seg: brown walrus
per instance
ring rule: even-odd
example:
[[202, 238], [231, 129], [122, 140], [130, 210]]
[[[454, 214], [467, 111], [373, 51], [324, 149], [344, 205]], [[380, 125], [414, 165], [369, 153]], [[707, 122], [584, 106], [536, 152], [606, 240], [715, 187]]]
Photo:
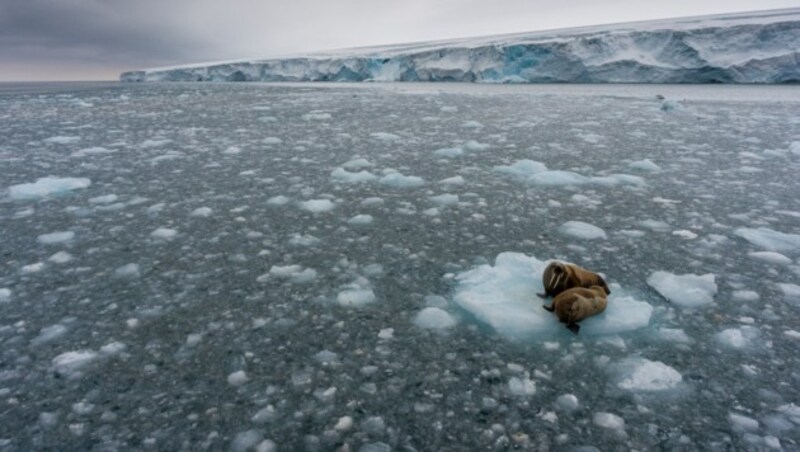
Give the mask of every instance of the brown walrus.
[[554, 261], [545, 268], [542, 278], [543, 278], [544, 294], [536, 294], [543, 298], [550, 296], [556, 296], [566, 290], [577, 287], [587, 288], [595, 285], [602, 287], [606, 294], [610, 294], [610, 290], [601, 276], [595, 273], [580, 267], [576, 265]]
[[551, 312], [555, 312], [560, 322], [565, 323], [567, 328], [574, 333], [578, 334], [580, 327], [577, 323], [590, 316], [595, 315], [604, 311], [607, 305], [607, 288], [597, 285], [588, 288], [578, 287], [569, 289], [561, 293], [555, 297], [551, 306], [547, 306], [543, 305], [543, 308]]

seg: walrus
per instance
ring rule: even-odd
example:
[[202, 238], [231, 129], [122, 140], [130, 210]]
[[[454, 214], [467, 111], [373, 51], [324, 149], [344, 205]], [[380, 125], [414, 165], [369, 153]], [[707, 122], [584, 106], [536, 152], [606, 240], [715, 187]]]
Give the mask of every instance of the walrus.
[[604, 311], [607, 305], [607, 288], [597, 285], [588, 288], [578, 287], [569, 289], [561, 293], [555, 297], [551, 306], [543, 305], [543, 308], [551, 312], [555, 312], [560, 322], [565, 323], [567, 328], [575, 334], [578, 334], [580, 327], [577, 323], [593, 315], [599, 314]]
[[545, 298], [549, 296], [556, 296], [566, 290], [577, 287], [589, 288], [596, 285], [602, 287], [606, 294], [610, 294], [610, 290], [601, 276], [595, 273], [573, 264], [564, 263], [555, 261], [550, 263], [545, 269], [542, 276], [543, 280], [544, 294], [537, 294], [540, 298]]

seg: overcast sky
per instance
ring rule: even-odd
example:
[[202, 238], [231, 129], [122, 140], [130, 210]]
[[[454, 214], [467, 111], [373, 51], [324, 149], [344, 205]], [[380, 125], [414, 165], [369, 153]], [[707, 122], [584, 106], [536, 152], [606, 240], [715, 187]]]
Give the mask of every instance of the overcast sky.
[[310, 51], [539, 30], [598, 24], [744, 11], [796, 7], [798, 0], [559, 0], [555, 1], [533, 0], [0, 0], [0, 81], [19, 80], [87, 80], [116, 79], [123, 70], [208, 61], [263, 57]]

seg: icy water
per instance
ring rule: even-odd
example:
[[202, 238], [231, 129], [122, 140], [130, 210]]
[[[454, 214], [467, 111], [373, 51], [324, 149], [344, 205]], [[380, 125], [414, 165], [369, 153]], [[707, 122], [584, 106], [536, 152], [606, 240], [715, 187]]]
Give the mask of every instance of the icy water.
[[[5, 450], [490, 450], [796, 450], [800, 445], [800, 108], [800, 90], [790, 87], [158, 84], [0, 85], [0, 449]], [[550, 258], [571, 261], [604, 274], [613, 291], [606, 313], [586, 321], [576, 337], [540, 307], [541, 269]]]

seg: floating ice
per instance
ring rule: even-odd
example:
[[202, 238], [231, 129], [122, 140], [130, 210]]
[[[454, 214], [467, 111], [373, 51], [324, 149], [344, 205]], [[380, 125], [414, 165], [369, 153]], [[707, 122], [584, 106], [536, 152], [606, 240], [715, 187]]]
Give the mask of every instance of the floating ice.
[[443, 195], [433, 196], [429, 197], [430, 201], [435, 204], [441, 206], [448, 206], [458, 204], [459, 200], [459, 196], [455, 194], [441, 194]]
[[767, 251], [761, 252], [752, 252], [748, 253], [748, 256], [761, 261], [772, 264], [779, 265], [788, 265], [792, 264], [792, 260], [786, 256], [777, 252]]
[[75, 233], [71, 231], [60, 231], [51, 233], [39, 235], [37, 238], [38, 243], [47, 245], [54, 244], [59, 244], [73, 240], [75, 236]]
[[406, 176], [398, 172], [392, 172], [382, 177], [379, 182], [384, 185], [396, 188], [410, 188], [422, 186], [425, 182], [422, 178], [415, 176]]
[[311, 200], [299, 202], [300, 209], [315, 213], [322, 213], [332, 211], [335, 207], [334, 203], [328, 199], [315, 199]]
[[625, 426], [625, 422], [623, 418], [614, 414], [606, 412], [598, 412], [593, 414], [593, 423], [598, 426], [603, 428], [615, 430], [622, 430]]
[[[544, 301], [535, 294], [543, 291], [542, 274], [548, 262], [519, 253], [507, 252], [498, 255], [494, 266], [486, 264], [458, 274], [455, 278], [457, 284], [453, 298], [456, 304], [480, 321], [504, 336], [516, 340], [550, 338], [557, 334], [570, 335], [569, 331], [560, 324], [555, 316], [541, 307]], [[604, 312], [581, 322], [581, 335], [612, 335], [648, 326], [653, 309], [648, 303], [636, 300], [617, 285], [613, 285], [607, 308]]]
[[55, 136], [42, 140], [46, 143], [51, 144], [71, 144], [79, 142], [82, 138], [79, 136]]
[[119, 267], [114, 272], [115, 276], [125, 278], [131, 278], [138, 277], [140, 273], [139, 269], [139, 265], [134, 263], [130, 263]]
[[375, 166], [365, 158], [357, 158], [349, 161], [343, 164], [342, 167], [348, 170], [356, 170], [370, 167]]
[[375, 302], [376, 298], [374, 293], [369, 284], [369, 281], [364, 278], [357, 278], [354, 282], [343, 287], [336, 297], [337, 303], [343, 306], [356, 307], [360, 307]]
[[726, 329], [715, 335], [716, 340], [721, 344], [728, 347], [736, 349], [742, 349], [749, 348], [757, 338], [759, 334], [757, 328], [745, 325], [737, 328]]
[[460, 156], [464, 154], [463, 148], [459, 147], [455, 147], [453, 148], [442, 148], [434, 151], [434, 155], [441, 157], [446, 157], [451, 158]]
[[312, 235], [308, 235], [294, 234], [289, 240], [289, 244], [295, 246], [313, 246], [321, 242], [320, 239]]
[[19, 200], [34, 199], [61, 194], [73, 190], [85, 188], [91, 185], [90, 179], [86, 178], [75, 178], [46, 177], [40, 178], [35, 182], [20, 184], [9, 187], [8, 192], [11, 199]]
[[195, 217], [209, 217], [212, 213], [213, 212], [211, 208], [207, 207], [201, 207], [196, 209], [190, 213], [190, 216]]
[[717, 292], [717, 286], [715, 282], [715, 275], [711, 274], [697, 275], [692, 274], [678, 275], [663, 271], [657, 271], [648, 276], [647, 283], [665, 298], [679, 306], [691, 308], [704, 306], [713, 303], [714, 296]]
[[52, 362], [55, 371], [60, 374], [69, 377], [78, 376], [83, 368], [98, 358], [99, 355], [95, 352], [91, 350], [77, 350], [63, 353], [53, 358]]
[[302, 115], [303, 119], [308, 120], [306, 121], [323, 120], [327, 120], [332, 118], [332, 115], [329, 113], [315, 112], [314, 112]]
[[273, 145], [280, 144], [284, 141], [282, 139], [275, 137], [267, 137], [262, 140], [262, 143], [268, 145]]
[[439, 181], [440, 184], [451, 185], [462, 185], [466, 182], [462, 176], [454, 176], [454, 177], [443, 179]]
[[60, 324], [56, 324], [41, 329], [38, 336], [32, 340], [32, 345], [38, 345], [53, 341], [57, 339], [67, 333], [68, 329], [66, 326]]
[[589, 180], [586, 177], [574, 172], [554, 170], [555, 171], [542, 171], [532, 175], [527, 179], [528, 183], [541, 186], [550, 186], [577, 185], [584, 184]]
[[734, 231], [736, 235], [743, 238], [749, 242], [768, 251], [781, 252], [791, 252], [800, 250], [800, 235], [784, 233], [764, 227], [754, 228], [741, 228]]
[[607, 236], [604, 230], [591, 224], [579, 221], [568, 221], [561, 225], [559, 232], [563, 235], [570, 237], [586, 240], [602, 239], [606, 239]]
[[48, 261], [58, 264], [62, 264], [67, 263], [73, 260], [73, 256], [69, 253], [64, 251], [59, 251], [48, 258]]
[[641, 391], [646, 392], [661, 391], [677, 387], [682, 381], [682, 375], [673, 368], [659, 361], [653, 361], [642, 358], [629, 358], [612, 367], [612, 372], [616, 374], [616, 386], [622, 389], [630, 391]]
[[11, 299], [11, 295], [12, 293], [10, 289], [6, 288], [0, 288], [0, 303], [3, 303], [7, 302]]
[[279, 195], [269, 198], [266, 203], [269, 205], [277, 206], [281, 206], [286, 204], [290, 201], [288, 197], [281, 195]]
[[263, 438], [263, 433], [258, 430], [253, 429], [237, 433], [231, 443], [230, 449], [234, 452], [244, 452], [256, 449], [255, 448]]
[[245, 371], [239, 370], [228, 375], [227, 380], [230, 385], [235, 386], [240, 386], [244, 384], [248, 381], [248, 378]]
[[108, 154], [114, 153], [117, 151], [112, 150], [102, 147], [90, 147], [73, 152], [70, 156], [74, 158], [79, 158], [89, 156], [103, 155]]
[[579, 400], [575, 395], [571, 394], [563, 394], [556, 399], [555, 403], [557, 407], [561, 410], [570, 412], [579, 409]]
[[162, 240], [170, 240], [177, 236], [177, 230], [169, 228], [158, 228], [151, 233], [151, 237]]
[[750, 417], [730, 412], [728, 418], [734, 428], [741, 431], [756, 432], [759, 427], [759, 423], [757, 420]]
[[800, 307], [800, 285], [797, 285], [789, 283], [779, 283], [778, 285], [784, 295], [784, 299], [791, 304]]
[[118, 200], [118, 196], [114, 194], [105, 195], [91, 198], [88, 200], [90, 204], [107, 204], [112, 203]]
[[449, 328], [453, 326], [458, 322], [449, 313], [442, 309], [435, 307], [428, 307], [417, 313], [413, 321], [416, 326], [427, 329], [436, 329], [440, 330]]
[[657, 332], [657, 336], [662, 340], [673, 343], [688, 344], [692, 343], [693, 341], [682, 329], [664, 328], [659, 328]]
[[542, 163], [526, 159], [515, 161], [512, 165], [507, 166], [503, 165], [494, 167], [494, 171], [522, 178], [527, 178], [533, 175], [547, 170], [547, 167]]
[[638, 222], [639, 225], [646, 228], [656, 232], [667, 232], [671, 230], [671, 226], [666, 222], [655, 220], [649, 219], [647, 220], [643, 220]]
[[368, 225], [372, 223], [374, 219], [371, 215], [365, 214], [360, 214], [353, 217], [348, 220], [348, 224], [355, 225]]
[[400, 136], [399, 136], [395, 134], [384, 132], [373, 132], [375, 133], [370, 133], [370, 136], [377, 139], [382, 140], [386, 140], [391, 141], [400, 139]]
[[354, 183], [369, 182], [377, 180], [379, 177], [373, 174], [368, 171], [364, 170], [356, 172], [350, 172], [341, 167], [336, 169], [331, 173], [331, 177], [334, 181], [344, 183]]
[[652, 172], [657, 172], [662, 169], [655, 163], [648, 159], [644, 159], [642, 160], [636, 161], [629, 164], [629, 167], [635, 169]]
[[536, 387], [535, 382], [531, 380], [526, 376], [520, 377], [511, 377], [508, 382], [508, 389], [511, 394], [515, 396], [521, 397], [525, 397], [535, 395], [536, 391]]

